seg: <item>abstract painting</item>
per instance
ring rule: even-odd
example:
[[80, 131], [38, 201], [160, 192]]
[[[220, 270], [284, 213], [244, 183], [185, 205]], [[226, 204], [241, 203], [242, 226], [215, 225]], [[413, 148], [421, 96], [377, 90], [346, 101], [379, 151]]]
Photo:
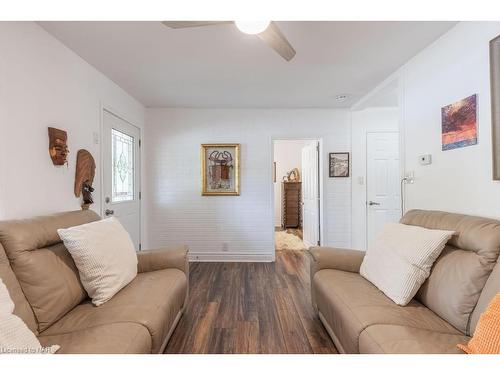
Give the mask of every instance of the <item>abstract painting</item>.
[[442, 123], [442, 150], [445, 151], [477, 144], [477, 95], [473, 95], [454, 103], [443, 107], [441, 111]]
[[343, 152], [341, 153], [329, 153], [329, 177], [349, 177], [349, 152]]
[[202, 181], [202, 195], [239, 195], [239, 162], [240, 144], [201, 144]]
[[493, 169], [493, 180], [500, 180], [500, 35], [490, 41], [490, 85], [491, 93], [492, 127]]

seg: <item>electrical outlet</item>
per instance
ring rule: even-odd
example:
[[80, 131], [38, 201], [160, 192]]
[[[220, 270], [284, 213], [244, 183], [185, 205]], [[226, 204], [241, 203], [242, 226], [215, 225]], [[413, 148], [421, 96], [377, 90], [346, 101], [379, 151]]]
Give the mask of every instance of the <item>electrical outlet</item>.
[[223, 242], [222, 245], [222, 250], [223, 252], [227, 252], [228, 250], [228, 244], [227, 242]]

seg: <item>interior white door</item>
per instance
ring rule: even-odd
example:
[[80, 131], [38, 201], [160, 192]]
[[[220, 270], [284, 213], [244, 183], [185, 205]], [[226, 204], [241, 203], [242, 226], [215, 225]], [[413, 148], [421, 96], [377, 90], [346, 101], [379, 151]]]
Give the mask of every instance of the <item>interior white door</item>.
[[367, 224], [367, 244], [369, 249], [376, 235], [383, 227], [386, 222], [397, 222], [401, 216], [400, 183], [399, 138], [399, 132], [378, 132], [376, 133], [367, 133]]
[[319, 207], [320, 203], [319, 178], [319, 146], [317, 141], [312, 141], [302, 148], [302, 217], [303, 241], [306, 247], [320, 245]]
[[103, 117], [102, 155], [103, 159], [103, 217], [117, 217], [130, 235], [137, 250], [140, 250], [140, 129], [104, 109]]

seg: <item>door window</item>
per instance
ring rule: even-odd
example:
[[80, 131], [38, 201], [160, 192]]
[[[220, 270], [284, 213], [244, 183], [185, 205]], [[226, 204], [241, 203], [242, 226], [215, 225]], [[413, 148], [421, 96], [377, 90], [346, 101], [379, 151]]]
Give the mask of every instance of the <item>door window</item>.
[[115, 129], [112, 129], [111, 133], [112, 143], [112, 202], [121, 202], [134, 200], [134, 138], [126, 134]]

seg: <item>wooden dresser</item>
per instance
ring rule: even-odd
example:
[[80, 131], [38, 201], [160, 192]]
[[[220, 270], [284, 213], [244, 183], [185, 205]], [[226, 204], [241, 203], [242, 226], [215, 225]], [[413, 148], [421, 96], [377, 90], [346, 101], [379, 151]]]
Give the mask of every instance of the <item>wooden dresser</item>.
[[297, 228], [301, 227], [301, 186], [301, 182], [282, 182], [282, 201], [281, 205], [282, 215], [282, 229], [291, 228]]

